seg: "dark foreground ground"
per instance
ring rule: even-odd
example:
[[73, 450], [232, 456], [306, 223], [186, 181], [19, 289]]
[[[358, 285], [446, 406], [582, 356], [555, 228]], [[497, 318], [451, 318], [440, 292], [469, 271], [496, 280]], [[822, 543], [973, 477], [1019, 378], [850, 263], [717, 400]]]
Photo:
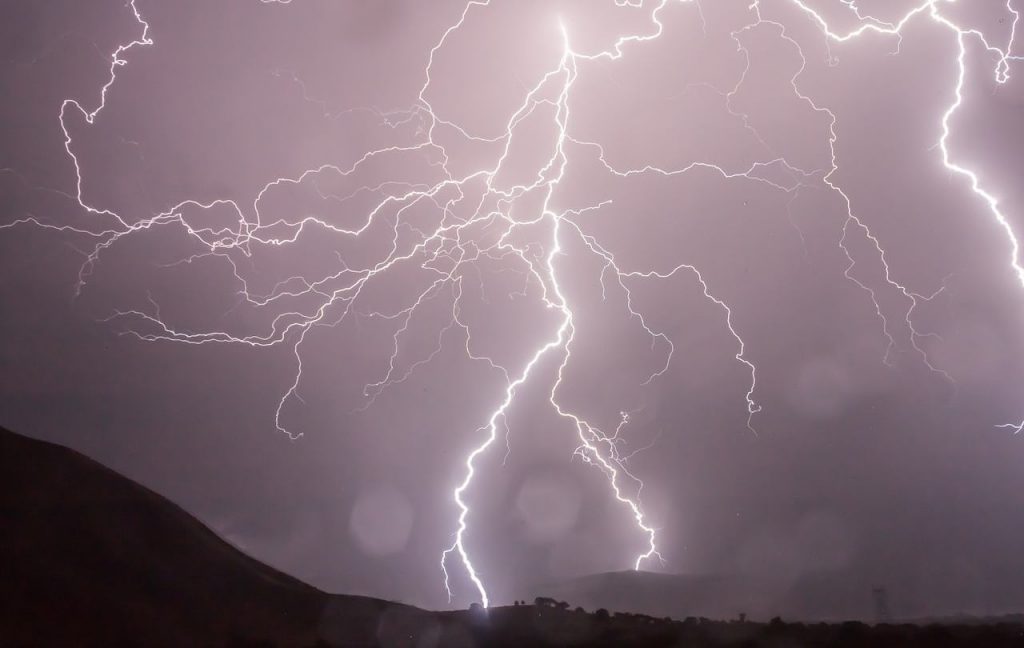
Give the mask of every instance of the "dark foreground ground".
[[0, 648], [11, 646], [372, 646], [421, 648], [510, 646], [639, 646], [807, 648], [818, 646], [1024, 647], [1024, 624], [1019, 617], [1000, 622], [924, 626], [901, 625], [748, 623], [688, 619], [681, 621], [576, 609], [548, 600], [543, 604], [437, 613], [370, 598], [327, 594], [249, 558], [169, 501], [66, 448], [31, 440], [0, 429]]
[[532, 607], [495, 609], [475, 625], [464, 614], [458, 624], [468, 629], [468, 642], [458, 643], [457, 631], [452, 633], [453, 645], [506, 646], [617, 646], [741, 647], [788, 648], [825, 646], [876, 647], [902, 646], [925, 647], [968, 646], [989, 647], [1024, 646], [1024, 628], [1018, 623], [1001, 623], [973, 626], [867, 625], [855, 622], [839, 624], [791, 624], [776, 620], [768, 624], [712, 621], [693, 619], [681, 621], [663, 620], [641, 617], [613, 616], [607, 620], [588, 613], [538, 609]]

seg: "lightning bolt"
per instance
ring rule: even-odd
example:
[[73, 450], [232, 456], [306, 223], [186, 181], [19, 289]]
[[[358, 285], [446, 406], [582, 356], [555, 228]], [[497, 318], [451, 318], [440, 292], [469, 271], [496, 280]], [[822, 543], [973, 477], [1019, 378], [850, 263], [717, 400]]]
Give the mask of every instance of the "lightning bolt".
[[[840, 131], [836, 114], [799, 89], [808, 58], [783, 21], [765, 16], [767, 5], [796, 7], [831, 44], [847, 43], [869, 32], [901, 38], [906, 24], [929, 19], [956, 39], [958, 71], [937, 145], [946, 169], [962, 178], [1002, 228], [1010, 244], [1010, 266], [1024, 288], [1019, 242], [1006, 215], [976, 172], [954, 161], [949, 149], [953, 120], [963, 104], [969, 42], [976, 41], [995, 59], [994, 80], [1001, 85], [1009, 81], [1019, 12], [1006, 0], [1013, 22], [1007, 45], [997, 46], [978, 30], [961, 27], [942, 13], [942, 6], [954, 0], [923, 0], [894, 22], [865, 14], [853, 0], [838, 0], [856, 19], [857, 27], [841, 33], [804, 0], [754, 0], [746, 7], [751, 20], [730, 35], [747, 63], [732, 89], [714, 89], [722, 98], [724, 110], [754, 136], [764, 151], [764, 158], [745, 168], [731, 169], [708, 161], [675, 168], [655, 166], [623, 167], [610, 158], [602, 144], [573, 135], [570, 105], [574, 84], [585, 68], [622, 59], [628, 49], [664, 37], [662, 14], [670, 2], [692, 5], [703, 30], [708, 30], [700, 0], [614, 1], [618, 7], [652, 7], [645, 31], [620, 36], [606, 49], [584, 53], [573, 48], [570, 25], [559, 22], [562, 44], [559, 60], [529, 88], [499, 134], [479, 134], [441, 115], [430, 102], [436, 56], [476, 11], [486, 11], [492, 0], [470, 0], [428, 53], [423, 82], [411, 109], [384, 112], [360, 107], [332, 113], [325, 101], [313, 98], [297, 74], [281, 69], [273, 73], [299, 86], [304, 100], [318, 104], [331, 119], [356, 111], [369, 111], [394, 130], [414, 128], [413, 142], [368, 151], [347, 167], [326, 164], [270, 180], [247, 205], [226, 198], [209, 201], [187, 199], [160, 213], [134, 219], [90, 202], [83, 187], [83, 171], [68, 122], [73, 115], [92, 126], [106, 106], [120, 69], [133, 49], [154, 45], [149, 26], [133, 0], [127, 2], [140, 34], [111, 53], [109, 74], [94, 104], [68, 98], [57, 113], [67, 155], [74, 169], [74, 191], [61, 192], [97, 223], [92, 227], [56, 223], [31, 215], [0, 226], [32, 225], [94, 240], [79, 271], [76, 294], [81, 291], [104, 252], [132, 235], [166, 226], [179, 226], [200, 251], [179, 261], [184, 264], [210, 259], [227, 264], [242, 302], [256, 310], [278, 308], [265, 331], [239, 334], [224, 330], [190, 331], [173, 326], [150, 295], [147, 310], [117, 310], [107, 319], [129, 322], [127, 333], [144, 341], [192, 344], [240, 344], [255, 347], [288, 346], [296, 362], [292, 381], [276, 405], [275, 426], [294, 440], [302, 435], [284, 426], [284, 408], [293, 398], [300, 401], [305, 341], [314, 327], [334, 327], [357, 317], [396, 326], [386, 364], [379, 379], [366, 382], [363, 408], [371, 407], [380, 393], [404, 381], [442, 352], [447, 338], [461, 336], [466, 357], [490, 369], [502, 385], [495, 407], [477, 432], [481, 441], [464, 455], [462, 478], [451, 492], [458, 515], [452, 543], [442, 552], [440, 564], [449, 601], [453, 595], [447, 562], [456, 556], [484, 606], [492, 602], [467, 545], [471, 510], [466, 497], [478, 476], [478, 462], [504, 432], [508, 440], [508, 414], [526, 383], [546, 380], [549, 407], [577, 434], [574, 456], [605, 475], [612, 495], [634, 522], [644, 545], [631, 562], [636, 570], [653, 558], [660, 559], [656, 527], [648, 519], [640, 499], [645, 483], [628, 468], [628, 460], [643, 448], [626, 453], [623, 432], [631, 417], [626, 411], [610, 433], [559, 399], [580, 323], [559, 269], [572, 260], [566, 245], [579, 243], [601, 266], [599, 281], [606, 301], [613, 285], [627, 316], [665, 353], [643, 384], [652, 383], [669, 372], [676, 346], [634, 302], [632, 288], [638, 282], [692, 280], [699, 295], [721, 311], [724, 326], [736, 344], [733, 357], [750, 375], [745, 394], [746, 427], [755, 435], [757, 373], [731, 306], [712, 290], [712, 283], [696, 265], [683, 261], [666, 268], [628, 268], [588, 229], [587, 216], [615, 207], [611, 200], [572, 208], [557, 207], [556, 192], [572, 159], [596, 160], [611, 177], [626, 178], [645, 176], [678, 177], [696, 171], [713, 173], [728, 181], [759, 184], [789, 197], [787, 208], [802, 190], [824, 186], [845, 206], [839, 246], [848, 262], [843, 274], [869, 297], [887, 345], [882, 361], [889, 365], [892, 353], [905, 350], [895, 330], [902, 325], [910, 348], [927, 368], [952, 382], [949, 372], [935, 365], [920, 342], [931, 335], [914, 325], [914, 310], [945, 290], [914, 291], [892, 275], [884, 245], [855, 211], [853, 200], [834, 179], [841, 169], [836, 149]], [[754, 29], [771, 30], [800, 56], [801, 64], [788, 83], [794, 95], [829, 122], [830, 166], [822, 169], [803, 169], [774, 152], [732, 100], [747, 78], [752, 58], [742, 39]], [[484, 261], [496, 262], [523, 278], [519, 297], [538, 299], [558, 321], [519, 366], [508, 366], [482, 352], [474, 340], [474, 327], [462, 316], [466, 282]], [[257, 248], [296, 245], [304, 235], [321, 232], [353, 240], [382, 230], [391, 238], [381, 258], [355, 267], [338, 254], [338, 265], [316, 276], [295, 275], [278, 282], [269, 292], [255, 290], [245, 267]], [[262, 206], [270, 192], [297, 186], [313, 187], [321, 199], [346, 206], [358, 196], [377, 197], [357, 226], [341, 226], [318, 216], [266, 217]], [[502, 179], [518, 129], [528, 118], [549, 113], [555, 130], [546, 156], [529, 182], [508, 183]], [[415, 182], [396, 180], [362, 186], [342, 196], [320, 190], [321, 178], [350, 179], [372, 161], [407, 156], [423, 162], [425, 179]], [[398, 309], [363, 310], [364, 293], [383, 278], [413, 267], [431, 278], [414, 297]], [[437, 301], [450, 305], [450, 317], [427, 355], [403, 366], [402, 351], [426, 304]], [[466, 172], [456, 171], [442, 133], [499, 150], [492, 164]], [[847, 244], [855, 236], [869, 243], [882, 271], [884, 286], [874, 287], [854, 274], [858, 262]], [[234, 225], [199, 226], [188, 216], [190, 212], [230, 211]], [[881, 304], [880, 290], [895, 291], [905, 304], [896, 324]], [[539, 194], [541, 205], [525, 217], [513, 207]], [[419, 208], [431, 208], [437, 218], [427, 227], [412, 217]], [[788, 181], [771, 180], [769, 169], [780, 169]], [[290, 4], [292, 0], [259, 0], [264, 4]], [[528, 232], [543, 232], [539, 238], [522, 242]], [[1021, 432], [1024, 422], [1001, 425]]]
[[[793, 4], [813, 20], [829, 41], [839, 43], [851, 41], [871, 32], [896, 37], [899, 46], [905, 27], [918, 17], [928, 18], [945, 28], [955, 37], [957, 46], [957, 74], [953, 89], [953, 99], [941, 117], [941, 133], [937, 145], [941, 152], [943, 165], [951, 172], [966, 179], [972, 192], [978, 197], [1004, 232], [1010, 245], [1009, 266], [1024, 288], [1024, 268], [1021, 264], [1019, 241], [1007, 217], [1000, 208], [997, 198], [983, 187], [978, 173], [954, 161], [949, 149], [949, 141], [952, 135], [951, 121], [963, 105], [963, 91], [968, 75], [966, 60], [969, 40], [974, 39], [996, 60], [993, 69], [994, 81], [1002, 86], [1010, 79], [1012, 61], [1022, 59], [1012, 53], [1021, 13], [1013, 6], [1013, 0], [1006, 0], [1005, 6], [1012, 19], [1010, 33], [1006, 47], [994, 46], [980, 30], [962, 27], [941, 13], [941, 5], [952, 4], [957, 0], [926, 0], [910, 9], [897, 22], [885, 21], [863, 13], [857, 6], [855, 0], [841, 0], [853, 12], [861, 24], [846, 33], [833, 29], [824, 17], [801, 0], [792, 0]], [[903, 319], [910, 332], [911, 345], [928, 368], [941, 374], [952, 383], [952, 378], [949, 373], [934, 366], [917, 341], [928, 335], [917, 332], [912, 323], [913, 310], [921, 303], [932, 299], [945, 289], [940, 287], [927, 296], [913, 291], [893, 278], [881, 243], [864, 222], [854, 215], [850, 197], [830, 179], [839, 170], [835, 148], [838, 137], [836, 130], [837, 119], [832, 111], [818, 107], [811, 99], [797, 91], [794, 78], [794, 90], [817, 110], [824, 110], [830, 118], [832, 169], [823, 180], [845, 201], [847, 218], [840, 244], [849, 262], [845, 275], [870, 293], [876, 312], [882, 320], [885, 334], [889, 342], [885, 359], [888, 364], [889, 354], [896, 345], [874, 291], [851, 275], [855, 262], [845, 244], [850, 226], [860, 229], [873, 245], [881, 260], [886, 283], [900, 292], [910, 303]], [[1024, 420], [1018, 423], [1001, 424], [996, 427], [1013, 429], [1016, 434], [1024, 429]], [[760, 0], [755, 0], [752, 6], [759, 12]]]

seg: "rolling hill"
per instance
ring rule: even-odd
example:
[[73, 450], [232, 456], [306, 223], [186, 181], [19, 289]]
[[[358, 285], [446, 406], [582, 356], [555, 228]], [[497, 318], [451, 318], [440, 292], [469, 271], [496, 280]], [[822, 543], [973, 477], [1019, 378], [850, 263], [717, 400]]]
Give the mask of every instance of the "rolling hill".
[[734, 619], [742, 612], [752, 619], [768, 620], [776, 616], [789, 619], [843, 621], [852, 619], [873, 620], [875, 613], [871, 596], [871, 583], [859, 575], [847, 571], [821, 574], [802, 574], [790, 579], [766, 578], [749, 575], [668, 574], [630, 570], [590, 575], [564, 581], [540, 585], [532, 588], [558, 599], [567, 600], [589, 609], [604, 608], [659, 617], [669, 616], [673, 618], [700, 617], [715, 619]]
[[312, 645], [319, 641], [351, 645], [372, 645], [383, 632], [409, 635], [409, 628], [432, 624], [430, 613], [410, 607], [363, 597], [329, 595], [246, 556], [172, 502], [65, 447], [29, 439], [0, 428], [0, 645], [219, 645], [248, 638], [286, 645]]

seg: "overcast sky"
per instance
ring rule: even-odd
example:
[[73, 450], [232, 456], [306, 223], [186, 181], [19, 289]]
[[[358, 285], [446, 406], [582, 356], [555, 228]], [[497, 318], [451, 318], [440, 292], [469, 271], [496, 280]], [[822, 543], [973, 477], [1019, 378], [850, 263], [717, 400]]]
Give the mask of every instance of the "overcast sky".
[[[463, 543], [493, 602], [523, 597], [532, 583], [631, 567], [649, 540], [595, 461], [613, 467], [621, 497], [637, 503], [663, 557], [643, 561], [643, 569], [676, 573], [753, 573], [787, 583], [807, 574], [855, 574], [859, 586], [885, 585], [895, 614], [1020, 611], [1024, 605], [1024, 436], [997, 425], [1024, 419], [1024, 289], [1013, 272], [1010, 239], [968, 181], [942, 164], [943, 116], [955, 101], [960, 44], [945, 19], [967, 30], [963, 105], [950, 117], [949, 155], [976, 173], [1013, 228], [1024, 233], [1024, 80], [997, 81], [997, 56], [978, 37], [1007, 52], [1015, 15], [1003, 0], [974, 0], [916, 14], [898, 37], [870, 32], [844, 43], [827, 41], [819, 24], [793, 0], [762, 0], [760, 19], [748, 0], [652, 3], [495, 0], [491, 3], [297, 0], [137, 1], [149, 38], [125, 2], [0, 2], [0, 223], [0, 408], [0, 425], [75, 448], [174, 500], [247, 552], [328, 591], [376, 595], [436, 608], [449, 606], [440, 560], [459, 524], [453, 490], [466, 478], [466, 456], [490, 436], [489, 421], [517, 382], [462, 499], [471, 507]], [[914, 2], [862, 1], [859, 10], [824, 0], [811, 4], [838, 34], [905, 16]], [[481, 598], [456, 554], [447, 561], [455, 607]], [[583, 449], [573, 416], [618, 439]], [[97, 114], [116, 48], [134, 41]]]

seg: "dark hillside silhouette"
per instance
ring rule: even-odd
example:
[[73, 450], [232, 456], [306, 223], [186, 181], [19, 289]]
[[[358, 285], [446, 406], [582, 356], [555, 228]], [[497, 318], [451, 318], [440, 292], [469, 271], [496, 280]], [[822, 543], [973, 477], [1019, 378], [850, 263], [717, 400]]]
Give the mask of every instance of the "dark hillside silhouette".
[[415, 609], [369, 598], [330, 596], [246, 556], [170, 501], [67, 448], [31, 439], [0, 429], [0, 620], [0, 644], [29, 642], [47, 645], [103, 645], [131, 638], [143, 645], [222, 644], [232, 637], [256, 637], [298, 645], [341, 633], [356, 641], [376, 637], [378, 618], [386, 608], [395, 621], [405, 613], [425, 615]]
[[801, 647], [1004, 647], [1024, 645], [1024, 628], [1019, 617], [1000, 622], [971, 619], [951, 625], [800, 624], [715, 621], [699, 618], [676, 620], [620, 611], [572, 609], [576, 604], [539, 591], [533, 603], [485, 610], [477, 605], [459, 612], [429, 612], [408, 606], [364, 597], [329, 595], [247, 557], [171, 502], [66, 448], [21, 437], [0, 428], [0, 646], [347, 646], [396, 648], [610, 646], [714, 648]]

